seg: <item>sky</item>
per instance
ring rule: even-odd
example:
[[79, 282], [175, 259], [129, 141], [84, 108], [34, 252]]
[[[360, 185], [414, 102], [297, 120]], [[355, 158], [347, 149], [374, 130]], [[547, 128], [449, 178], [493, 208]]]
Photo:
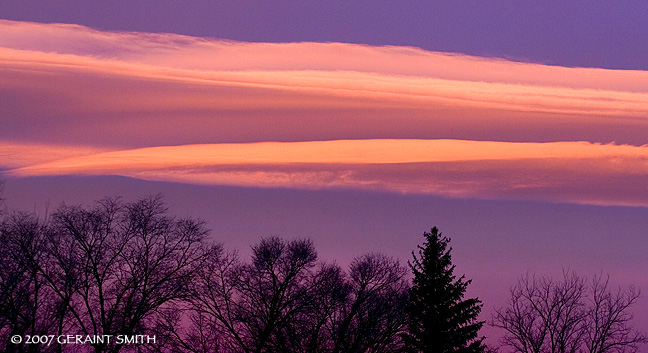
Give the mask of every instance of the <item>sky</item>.
[[[154, 2], [24, 1], [0, 3], [0, 169], [6, 181], [5, 200], [9, 207], [30, 210], [44, 216], [62, 202], [89, 204], [102, 197], [120, 195], [130, 199], [162, 192], [172, 212], [206, 219], [214, 238], [242, 251], [265, 235], [313, 238], [322, 259], [345, 264], [364, 252], [383, 252], [407, 262], [425, 230], [437, 225], [450, 238], [457, 270], [473, 280], [468, 292], [485, 302], [482, 318], [487, 320], [493, 308], [504, 305], [509, 288], [527, 271], [557, 275], [567, 268], [586, 276], [609, 272], [613, 283], [648, 288], [648, 145], [648, 46], [648, 4], [642, 1], [532, 1], [348, 2], [176, 1]], [[636, 326], [648, 332], [648, 300], [645, 295], [635, 307]], [[498, 330], [485, 329], [490, 341], [496, 341]]]

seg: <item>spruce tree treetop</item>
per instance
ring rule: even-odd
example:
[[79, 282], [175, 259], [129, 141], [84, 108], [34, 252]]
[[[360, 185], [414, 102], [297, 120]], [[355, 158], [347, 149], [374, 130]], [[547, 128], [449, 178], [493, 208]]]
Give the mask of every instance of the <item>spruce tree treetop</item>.
[[410, 304], [408, 308], [409, 320], [408, 331], [403, 337], [407, 352], [463, 353], [484, 352], [486, 347], [483, 343], [484, 337], [478, 337], [478, 332], [485, 322], [476, 320], [483, 304], [478, 298], [463, 299], [467, 286], [472, 282], [463, 276], [457, 279], [453, 273], [455, 268], [451, 261], [451, 250], [448, 246], [450, 239], [442, 236], [435, 226], [430, 232], [424, 232], [425, 241], [423, 245], [418, 246], [418, 256], [412, 251], [413, 259], [409, 264], [414, 276], [412, 286], [410, 290]]

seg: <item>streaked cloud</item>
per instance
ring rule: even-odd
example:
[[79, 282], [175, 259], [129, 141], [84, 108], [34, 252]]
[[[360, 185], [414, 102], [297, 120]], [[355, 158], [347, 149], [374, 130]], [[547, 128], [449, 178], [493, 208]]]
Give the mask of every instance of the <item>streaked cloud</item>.
[[59, 146], [36, 144], [18, 144], [0, 141], [0, 170], [14, 168], [27, 167], [44, 163], [53, 162], [81, 156], [94, 155], [103, 151], [101, 149], [89, 147], [69, 145], [67, 146], [63, 145]]
[[535, 199], [564, 202], [615, 205], [635, 205], [648, 206], [648, 147], [577, 142], [523, 143], [446, 140], [340, 140], [308, 142], [221, 144], [153, 147], [82, 155], [15, 169], [8, 174], [14, 177], [53, 175], [118, 175], [150, 180], [199, 184], [318, 189], [325, 188], [349, 188], [411, 193], [435, 194], [449, 197]]
[[559, 67], [425, 51], [406, 47], [378, 47], [338, 43], [245, 43], [163, 34], [97, 31], [77, 25], [41, 24], [0, 20], [0, 142], [0, 168], [9, 168], [11, 177], [42, 175], [121, 175], [150, 180], [263, 187], [313, 188], [353, 188], [414, 193], [429, 193], [453, 197], [516, 198], [613, 205], [648, 205], [647, 182], [648, 72]]
[[0, 21], [0, 90], [3, 109], [1, 139], [27, 142], [35, 140], [56, 144], [72, 141], [86, 145], [127, 147], [232, 142], [397, 138], [442, 138], [508, 141], [592, 141], [644, 144], [648, 123], [648, 72], [555, 67], [424, 51], [416, 48], [380, 47], [335, 43], [239, 43], [166, 34], [101, 32], [78, 26]]

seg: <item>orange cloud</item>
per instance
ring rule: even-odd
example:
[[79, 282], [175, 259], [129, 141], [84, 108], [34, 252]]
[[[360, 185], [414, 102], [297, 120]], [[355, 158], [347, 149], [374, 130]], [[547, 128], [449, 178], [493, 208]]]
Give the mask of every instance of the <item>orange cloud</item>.
[[648, 72], [558, 67], [427, 51], [403, 47], [381, 47], [336, 43], [244, 43], [166, 34], [97, 31], [77, 25], [41, 24], [0, 20], [0, 142], [0, 168], [8, 168], [12, 177], [43, 175], [120, 175], [151, 180], [261, 187], [318, 188], [349, 188], [435, 194], [456, 197], [517, 198], [611, 205], [648, 205], [647, 189]]
[[15, 168], [26, 167], [39, 164], [87, 155], [95, 155], [103, 151], [100, 149], [82, 146], [59, 146], [36, 144], [19, 144], [0, 141], [0, 169], [7, 168]]
[[644, 144], [648, 125], [648, 72], [556, 67], [425, 51], [413, 48], [368, 46], [337, 43], [240, 43], [167, 34], [101, 32], [79, 26], [0, 21], [0, 90], [4, 95], [1, 138], [26, 142], [36, 140], [56, 144], [71, 140], [84, 145], [127, 147], [205, 143], [266, 141], [301, 141], [358, 138], [446, 138], [507, 141], [593, 141]]
[[207, 71], [341, 71], [375, 73], [398, 76], [429, 77], [459, 81], [494, 82], [556, 87], [590, 88], [604, 90], [636, 92], [647, 92], [646, 72], [579, 68], [569, 68], [514, 62], [496, 59], [425, 51], [417, 48], [388, 46], [380, 47], [352, 44], [330, 43], [248, 43], [193, 37], [164, 33], [104, 32], [77, 25], [61, 24], [46, 24], [0, 20], [0, 47], [48, 53], [71, 54], [75, 56], [118, 60], [124, 62], [149, 64], [155, 66]]
[[14, 169], [8, 175], [15, 177], [54, 175], [119, 175], [149, 180], [168, 181], [199, 184], [319, 189], [324, 188], [347, 188], [431, 194], [455, 197], [539, 199], [564, 202], [615, 205], [648, 205], [648, 183], [648, 147], [578, 142], [528, 143], [446, 140], [340, 140], [307, 142], [228, 144], [169, 146], [105, 152], [68, 158]]

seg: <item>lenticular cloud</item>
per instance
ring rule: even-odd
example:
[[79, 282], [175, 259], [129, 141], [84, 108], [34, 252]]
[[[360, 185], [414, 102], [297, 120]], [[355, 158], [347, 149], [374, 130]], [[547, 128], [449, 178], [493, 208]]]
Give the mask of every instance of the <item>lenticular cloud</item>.
[[443, 195], [448, 197], [538, 199], [551, 201], [611, 205], [648, 205], [648, 140], [648, 72], [558, 67], [427, 51], [403, 47], [378, 47], [337, 43], [244, 43], [167, 34], [102, 32], [74, 25], [0, 21], [0, 167], [10, 177], [53, 175], [120, 175], [144, 179], [215, 185], [296, 188], [346, 188]]

